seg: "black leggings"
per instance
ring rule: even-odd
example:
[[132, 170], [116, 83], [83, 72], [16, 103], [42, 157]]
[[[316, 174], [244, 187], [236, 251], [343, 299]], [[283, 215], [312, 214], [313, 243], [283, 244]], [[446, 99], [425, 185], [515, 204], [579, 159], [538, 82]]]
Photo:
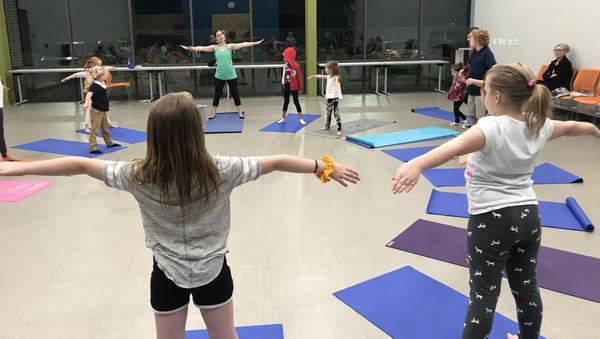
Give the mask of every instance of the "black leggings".
[[298, 113], [302, 113], [302, 111], [298, 96], [299, 91], [297, 90], [291, 90], [289, 84], [286, 84], [283, 89], [283, 92], [284, 102], [282, 110], [283, 112], [287, 112], [289, 103], [290, 101], [290, 94], [292, 95], [294, 103]]
[[459, 123], [461, 119], [462, 120], [466, 120], [467, 118], [460, 110], [461, 105], [465, 102], [462, 100], [460, 101], [454, 101], [453, 104], [453, 108], [455, 123]]
[[536, 274], [537, 259], [541, 240], [541, 231], [539, 214], [537, 205], [509, 207], [483, 214], [470, 216], [467, 231], [467, 248], [470, 276], [470, 297], [462, 335], [462, 339], [485, 338], [490, 332], [495, 310], [499, 296], [503, 272], [507, 276], [511, 291], [516, 302], [520, 338], [538, 338], [542, 320], [542, 303], [537, 283]]
[[230, 93], [234, 100], [235, 106], [241, 106], [241, 101], [239, 96], [238, 87], [238, 82], [236, 78], [229, 80], [223, 80], [216, 78], [214, 80], [215, 89], [214, 92], [213, 106], [218, 108], [220, 100], [223, 93], [223, 86], [227, 83], [229, 87]]
[[0, 152], [2, 157], [6, 157], [7, 155], [7, 148], [4, 136], [3, 114], [3, 108], [0, 108]]

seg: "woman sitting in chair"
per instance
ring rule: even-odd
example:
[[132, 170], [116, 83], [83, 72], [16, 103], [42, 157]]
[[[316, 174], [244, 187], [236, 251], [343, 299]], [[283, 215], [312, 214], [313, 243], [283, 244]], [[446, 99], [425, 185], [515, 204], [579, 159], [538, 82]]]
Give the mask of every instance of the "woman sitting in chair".
[[549, 88], [550, 91], [563, 87], [571, 91], [571, 82], [573, 75], [573, 69], [570, 61], [566, 55], [570, 49], [568, 45], [564, 43], [559, 43], [554, 49], [555, 60], [551, 62], [547, 70], [543, 74], [543, 80], [539, 80], [538, 83], [542, 84]]

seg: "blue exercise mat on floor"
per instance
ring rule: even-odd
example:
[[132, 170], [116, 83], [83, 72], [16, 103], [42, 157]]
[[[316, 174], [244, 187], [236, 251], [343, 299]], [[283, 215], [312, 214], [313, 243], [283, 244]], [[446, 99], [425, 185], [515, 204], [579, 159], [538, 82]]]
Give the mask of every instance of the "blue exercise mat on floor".
[[[594, 231], [594, 226], [583, 210], [574, 198], [568, 197], [564, 203], [544, 201], [539, 201], [539, 210], [541, 217], [541, 222], [542, 226], [547, 227], [590, 232]], [[426, 212], [430, 214], [469, 218], [468, 207], [468, 202], [466, 194], [433, 190], [429, 202]]]
[[[532, 175], [533, 184], [559, 184], [582, 183], [583, 179], [550, 163], [546, 162], [536, 166]], [[424, 171], [423, 175], [431, 182], [434, 187], [439, 187], [466, 186], [464, 175], [465, 168], [435, 168]]]
[[216, 114], [214, 119], [209, 119], [204, 129], [205, 134], [226, 133], [241, 133], [243, 129], [244, 121], [246, 119], [240, 119], [238, 113], [234, 112], [229, 112], [227, 113], [220, 113]]
[[367, 148], [374, 148], [390, 146], [402, 144], [419, 142], [449, 138], [454, 137], [460, 134], [459, 132], [443, 128], [435, 127], [426, 127], [422, 128], [418, 128], [395, 132], [358, 136], [346, 135], [346, 140], [357, 144]]
[[[112, 140], [120, 142], [123, 142], [131, 144], [143, 142], [147, 141], [147, 135], [145, 131], [143, 131], [121, 127], [116, 128], [111, 128], [110, 132]], [[82, 129], [78, 129], [77, 133], [88, 135], [90, 134], [86, 132]], [[96, 134], [100, 137], [102, 137], [101, 131]]]
[[[250, 326], [236, 327], [236, 331], [238, 335], [239, 339], [284, 339], [283, 330], [283, 326], [280, 324], [271, 324], [269, 325], [262, 325]], [[207, 330], [189, 330], [185, 332], [185, 339], [209, 339], [208, 332]]]
[[415, 113], [424, 115], [444, 120], [450, 121], [454, 121], [454, 113], [452, 112], [441, 109], [438, 107], [424, 107], [420, 108], [412, 108], [411, 111]]
[[[437, 339], [460, 338], [465, 321], [465, 315], [468, 303], [468, 297], [409, 266], [401, 268], [334, 293], [335, 296], [387, 334], [394, 338], [418, 338]], [[494, 316], [493, 325], [489, 339], [505, 339], [507, 333], [517, 334], [518, 324], [497, 312]], [[476, 326], [482, 319], [471, 319], [465, 326]]]
[[288, 114], [284, 123], [278, 124], [274, 122], [261, 129], [260, 131], [267, 132], [293, 133], [297, 132], [319, 118], [321, 115], [308, 114], [304, 114], [303, 117], [307, 125], [301, 125], [299, 121], [299, 116], [296, 114]]
[[89, 154], [89, 144], [86, 142], [81, 142], [49, 138], [46, 139], [20, 145], [14, 146], [12, 148], [41, 152], [59, 154], [71, 156], [78, 156], [90, 158], [94, 158], [106, 154], [115, 152], [127, 148], [122, 146], [118, 147], [108, 148], [102, 144], [98, 144], [98, 149], [104, 153], [102, 154]]
[[407, 162], [428, 152], [436, 148], [438, 146], [429, 146], [427, 147], [407, 148], [399, 149], [395, 149], [383, 150], [383, 152], [403, 162]]

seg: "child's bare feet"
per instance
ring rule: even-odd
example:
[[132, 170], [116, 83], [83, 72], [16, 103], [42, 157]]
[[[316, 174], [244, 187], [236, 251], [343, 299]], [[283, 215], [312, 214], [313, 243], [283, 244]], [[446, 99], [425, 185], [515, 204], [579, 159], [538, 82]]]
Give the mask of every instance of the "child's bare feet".
[[331, 128], [326, 126], [321, 129], [323, 130], [328, 130]]
[[118, 125], [112, 122], [110, 124], [109, 122], [109, 127], [112, 128], [118, 128]]
[[337, 136], [341, 136], [342, 135], [342, 131], [338, 131], [337, 134]]
[[518, 335], [514, 335], [510, 333], [507, 333], [507, 339], [519, 339]]

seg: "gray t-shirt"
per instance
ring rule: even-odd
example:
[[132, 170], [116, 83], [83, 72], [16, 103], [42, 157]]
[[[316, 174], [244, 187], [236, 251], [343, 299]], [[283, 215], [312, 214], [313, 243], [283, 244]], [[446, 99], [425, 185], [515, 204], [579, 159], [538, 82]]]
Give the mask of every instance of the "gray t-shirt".
[[506, 116], [488, 116], [480, 119], [474, 127], [479, 128], [485, 136], [485, 145], [482, 150], [469, 154], [465, 174], [467, 193], [469, 204], [469, 213], [473, 215], [485, 213], [511, 206], [538, 205], [537, 197], [533, 189], [531, 176], [535, 167], [536, 159], [546, 143], [552, 135], [554, 126], [552, 120], [547, 119], [538, 136], [530, 134], [525, 122]]
[[190, 210], [184, 214], [179, 206], [165, 208], [160, 204], [157, 193], [153, 193], [151, 185], [139, 185], [131, 182], [132, 163], [105, 161], [103, 169], [103, 179], [107, 186], [130, 192], [138, 202], [145, 232], [145, 242], [147, 247], [151, 249], [159, 267], [176, 285], [185, 288], [192, 288], [208, 284], [220, 273], [223, 263], [230, 226], [230, 195], [233, 189], [249, 181], [257, 179], [261, 173], [260, 158], [252, 157], [245, 158], [213, 156], [219, 171], [218, 195], [212, 193], [207, 203], [202, 200], [194, 203]]

